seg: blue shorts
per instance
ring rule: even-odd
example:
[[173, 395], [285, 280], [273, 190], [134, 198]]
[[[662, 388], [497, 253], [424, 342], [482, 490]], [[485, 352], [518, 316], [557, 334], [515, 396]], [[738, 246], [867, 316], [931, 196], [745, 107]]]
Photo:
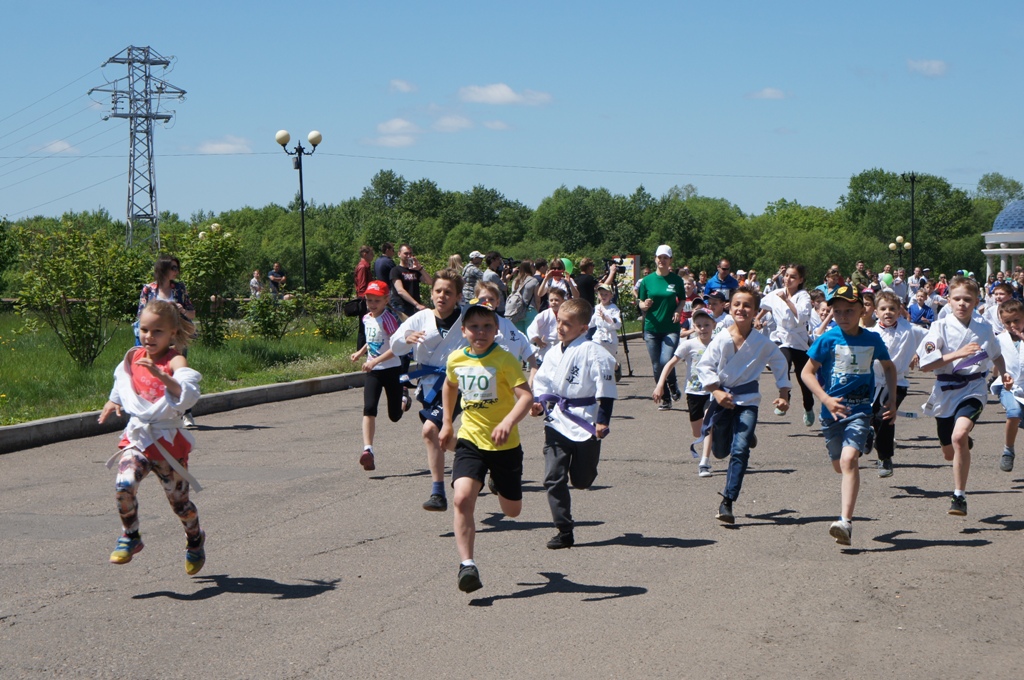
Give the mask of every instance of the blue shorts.
[[1000, 385], [996, 385], [995, 388], [1000, 401], [1006, 412], [1006, 419], [1021, 419], [1024, 412], [1024, 407], [1013, 395], [1010, 391], [1006, 390]]
[[859, 414], [837, 421], [823, 422], [822, 428], [826, 441], [827, 454], [832, 462], [840, 460], [843, 449], [847, 447], [856, 448], [859, 452], [864, 452], [867, 438], [871, 428], [870, 422], [871, 414]]

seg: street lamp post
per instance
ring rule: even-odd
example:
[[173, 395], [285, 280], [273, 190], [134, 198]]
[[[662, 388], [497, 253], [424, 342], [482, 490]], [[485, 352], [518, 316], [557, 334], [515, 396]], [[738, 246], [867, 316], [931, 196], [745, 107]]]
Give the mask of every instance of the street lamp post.
[[[918, 177], [914, 171], [909, 173], [904, 173], [900, 176], [905, 182], [909, 182], [911, 186], [911, 242], [915, 241], [915, 202], [916, 184]], [[911, 268], [915, 269], [914, 255], [911, 251]]]
[[896, 237], [895, 242], [891, 242], [888, 247], [890, 250], [898, 253], [898, 265], [901, 270], [903, 268], [902, 259], [904, 250], [908, 251], [912, 251], [912, 243], [909, 241], [905, 241], [904, 237], [901, 235]]
[[281, 145], [286, 154], [293, 156], [293, 166], [299, 173], [301, 238], [302, 244], [302, 270], [303, 292], [308, 291], [307, 272], [306, 245], [304, 217], [304, 196], [302, 166], [302, 159], [304, 155], [312, 155], [322, 140], [322, 135], [317, 131], [311, 131], [307, 138], [312, 147], [311, 151], [306, 151], [299, 141], [290, 152], [286, 146], [290, 140], [290, 134], [285, 130], [279, 130], [275, 136], [277, 143]]

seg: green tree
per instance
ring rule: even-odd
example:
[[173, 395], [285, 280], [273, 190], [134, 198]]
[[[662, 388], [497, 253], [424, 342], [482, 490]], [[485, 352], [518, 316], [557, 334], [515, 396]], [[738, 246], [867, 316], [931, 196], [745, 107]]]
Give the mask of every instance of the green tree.
[[1024, 199], [1024, 184], [1012, 178], [1006, 177], [996, 172], [983, 175], [979, 181], [974, 197], [994, 201], [999, 205], [1000, 209], [1006, 206], [1011, 201]]
[[232, 282], [238, 275], [241, 264], [238, 257], [239, 249], [238, 239], [216, 222], [204, 228], [198, 226], [192, 227], [189, 235], [181, 240], [178, 254], [182, 264], [182, 279], [196, 308], [200, 342], [208, 346], [215, 347], [223, 345], [226, 335], [226, 310], [225, 300]]
[[74, 361], [84, 367], [91, 365], [107, 345], [120, 325], [134, 320], [140, 281], [144, 280], [151, 265], [151, 256], [136, 249], [128, 249], [104, 230], [89, 233], [69, 221], [60, 228], [47, 233], [22, 228], [16, 230], [21, 277], [17, 308], [22, 315], [37, 314], [51, 328]]

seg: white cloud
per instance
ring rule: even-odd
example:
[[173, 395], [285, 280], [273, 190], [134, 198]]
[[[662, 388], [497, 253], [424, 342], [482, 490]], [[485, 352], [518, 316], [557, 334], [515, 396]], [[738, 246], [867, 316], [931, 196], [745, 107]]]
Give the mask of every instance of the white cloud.
[[392, 79], [389, 84], [389, 88], [391, 92], [410, 93], [416, 91], [417, 89], [416, 85], [408, 81], [401, 79]]
[[420, 132], [419, 128], [412, 122], [402, 118], [394, 118], [377, 125], [377, 131], [383, 135], [410, 135]]
[[509, 130], [510, 126], [503, 121], [499, 120], [494, 120], [490, 121], [484, 121], [483, 124], [487, 129], [498, 131], [502, 131]]
[[215, 155], [223, 154], [249, 153], [252, 151], [251, 144], [247, 139], [230, 135], [226, 135], [218, 140], [210, 140], [202, 142], [197, 149], [199, 153]]
[[439, 132], [456, 132], [470, 128], [474, 125], [471, 120], [461, 115], [444, 115], [435, 122], [432, 129]]
[[75, 154], [79, 153], [79, 150], [71, 144], [64, 140], [54, 140], [36, 149], [36, 150], [51, 154]]
[[482, 86], [473, 85], [460, 88], [458, 92], [459, 99], [464, 102], [503, 105], [518, 104], [535, 106], [549, 104], [552, 100], [552, 96], [548, 93], [531, 90], [515, 91], [505, 83], [496, 83]]
[[946, 75], [948, 68], [948, 63], [942, 60], [917, 60], [907, 59], [907, 67], [910, 72], [919, 74], [928, 77], [941, 77]]
[[384, 135], [364, 141], [368, 145], [396, 148], [406, 147], [414, 145], [416, 141], [416, 137], [412, 135], [407, 135], [396, 134], [392, 135]]
[[779, 89], [770, 87], [765, 87], [758, 91], [750, 93], [746, 96], [749, 99], [782, 100], [787, 98], [786, 93]]

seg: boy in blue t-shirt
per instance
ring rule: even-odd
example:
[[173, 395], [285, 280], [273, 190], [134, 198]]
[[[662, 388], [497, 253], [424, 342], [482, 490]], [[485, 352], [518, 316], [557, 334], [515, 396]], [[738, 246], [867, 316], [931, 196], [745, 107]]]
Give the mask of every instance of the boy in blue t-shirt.
[[885, 377], [888, 397], [881, 416], [885, 421], [896, 418], [896, 370], [881, 335], [864, 330], [858, 325], [865, 307], [860, 293], [851, 286], [843, 285], [838, 288], [828, 302], [837, 326], [823, 333], [808, 350], [808, 361], [803, 370], [802, 380], [822, 403], [821, 422], [829, 457], [836, 472], [842, 474], [841, 513], [839, 520], [831, 524], [829, 534], [841, 545], [851, 545], [852, 519], [859, 487], [859, 456], [869, 448], [867, 442], [871, 428], [874, 394], [873, 362], [879, 361]]

